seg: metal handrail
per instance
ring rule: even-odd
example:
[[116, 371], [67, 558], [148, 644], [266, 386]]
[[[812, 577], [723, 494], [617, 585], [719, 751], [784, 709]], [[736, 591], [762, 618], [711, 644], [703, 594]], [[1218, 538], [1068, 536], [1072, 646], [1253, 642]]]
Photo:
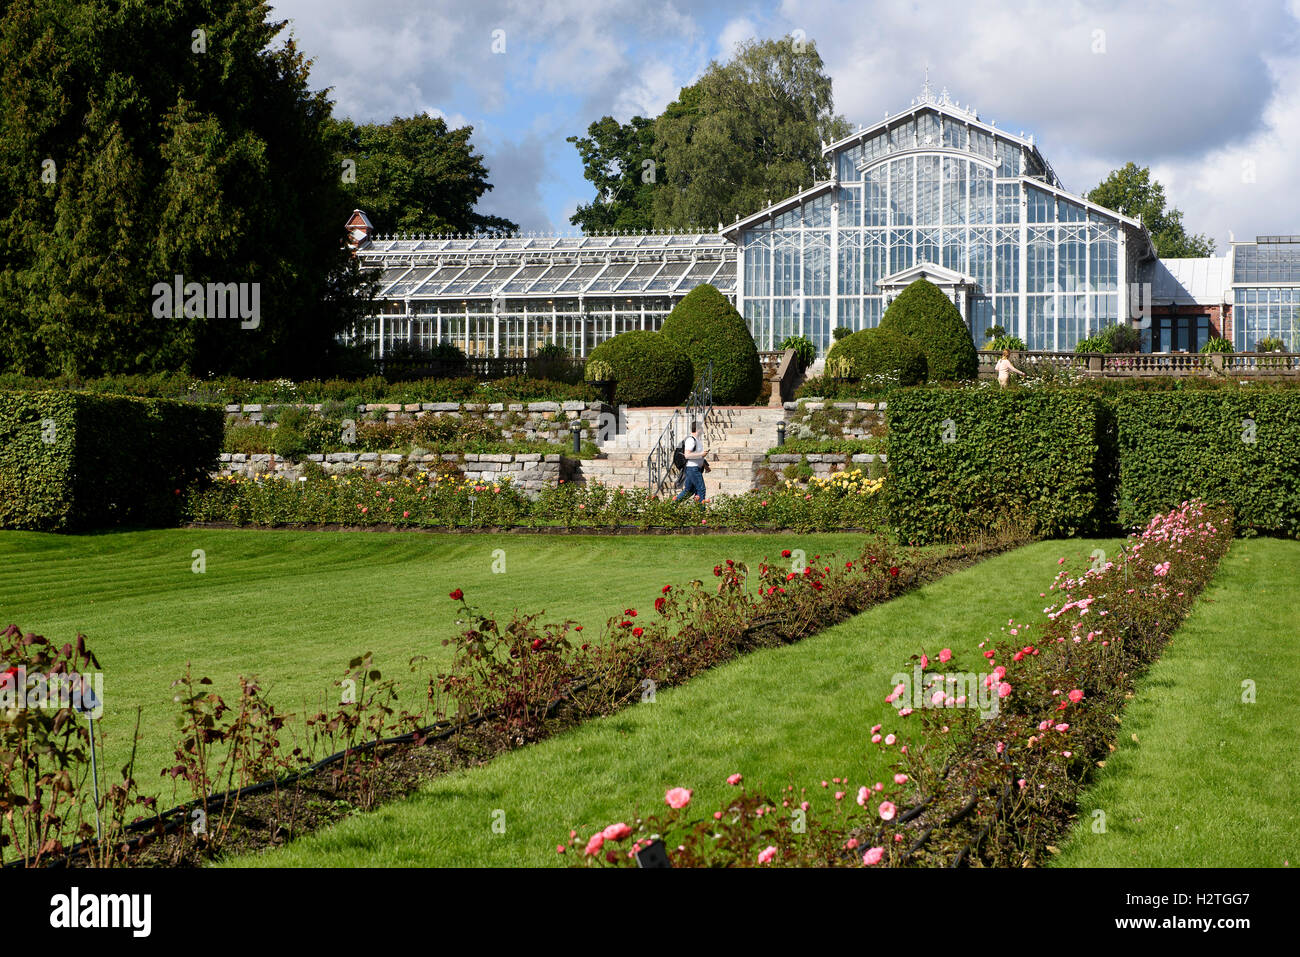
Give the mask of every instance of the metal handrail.
[[698, 421], [702, 430], [712, 410], [713, 365], [711, 359], [683, 407], [674, 411], [667, 425], [653, 446], [647, 458], [648, 481], [647, 488], [652, 497], [659, 495], [671, 478], [673, 453], [678, 443], [684, 440], [692, 420]]

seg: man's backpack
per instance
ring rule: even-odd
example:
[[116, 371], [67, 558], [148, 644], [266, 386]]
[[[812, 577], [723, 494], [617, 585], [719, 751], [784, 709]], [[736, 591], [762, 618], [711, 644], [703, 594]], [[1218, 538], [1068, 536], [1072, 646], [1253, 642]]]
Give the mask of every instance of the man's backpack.
[[673, 468], [679, 471], [684, 471], [686, 465], [686, 461], [684, 453], [685, 440], [679, 442], [673, 452], [672, 459]]

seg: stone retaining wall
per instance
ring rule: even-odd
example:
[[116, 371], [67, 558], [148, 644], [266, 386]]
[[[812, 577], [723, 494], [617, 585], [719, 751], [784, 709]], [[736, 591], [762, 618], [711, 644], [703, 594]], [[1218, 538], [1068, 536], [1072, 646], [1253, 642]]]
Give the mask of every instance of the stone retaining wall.
[[[308, 455], [307, 460], [330, 474], [350, 474], [357, 473], [395, 477], [401, 475], [414, 476], [436, 470], [439, 462], [452, 463], [466, 478], [493, 483], [506, 478], [515, 486], [532, 495], [544, 487], [557, 485], [560, 480], [572, 481], [579, 472], [579, 461], [559, 454], [418, 454], [410, 456], [387, 453], [331, 453], [323, 455]], [[307, 467], [269, 454], [222, 453], [218, 470], [213, 473], [215, 477], [270, 475], [280, 475], [295, 481], [303, 475]]]
[[885, 434], [887, 402], [866, 402], [805, 399], [785, 404], [788, 440], [799, 439], [834, 439], [861, 440]]
[[[526, 403], [468, 403], [454, 402], [396, 403], [366, 403], [356, 406], [355, 417], [357, 421], [381, 419], [391, 421], [416, 419], [430, 414], [461, 418], [482, 419], [497, 425], [505, 439], [571, 442], [570, 421], [576, 419], [582, 422], [581, 433], [584, 439], [594, 439], [604, 413], [615, 413], [614, 407], [601, 402], [568, 401], [560, 402], [542, 402]], [[321, 404], [299, 403], [277, 404], [230, 404], [225, 407], [227, 415], [248, 423], [265, 423], [267, 413], [284, 408], [304, 408], [320, 413]]]
[[881, 477], [885, 472], [888, 456], [884, 453], [861, 453], [848, 456], [841, 454], [818, 453], [804, 455], [775, 453], [767, 456], [766, 465], [780, 475], [787, 466], [806, 460], [815, 476], [827, 476], [850, 467], [862, 468], [869, 477]]

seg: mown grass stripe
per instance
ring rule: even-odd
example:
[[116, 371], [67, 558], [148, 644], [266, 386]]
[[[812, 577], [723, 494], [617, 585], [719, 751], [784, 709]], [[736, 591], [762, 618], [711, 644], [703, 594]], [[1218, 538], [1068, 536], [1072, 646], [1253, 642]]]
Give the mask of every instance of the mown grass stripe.
[[[1300, 761], [1294, 742], [1300, 718], [1300, 622], [1295, 589], [1300, 576], [1300, 542], [1251, 538], [1234, 543], [1214, 579], [1160, 658], [1141, 680], [1124, 716], [1116, 747], [1082, 801], [1070, 841], [1054, 863], [1072, 867], [1279, 866], [1300, 864], [1300, 814], [1294, 801]], [[1256, 704], [1243, 702], [1243, 681], [1254, 681]], [[1094, 831], [1097, 810], [1103, 811], [1105, 831]]]
[[[701, 806], [714, 807], [726, 791], [725, 776], [738, 771], [773, 792], [788, 784], [817, 787], [823, 778], [850, 777], [855, 784], [880, 778], [879, 757], [868, 741], [870, 725], [880, 722], [896, 728], [899, 720], [884, 699], [892, 678], [912, 652], [950, 647], [974, 669], [981, 641], [999, 636], [1009, 617], [1021, 621], [1041, 619], [1042, 597], [1057, 570], [1057, 558], [1066, 554], [1082, 567], [1094, 547], [1115, 548], [1110, 540], [1037, 543], [990, 559], [884, 604], [796, 644], [753, 653], [656, 695], [657, 699], [493, 760], [489, 765], [436, 778], [416, 794], [307, 837], [283, 849], [232, 860], [238, 866], [538, 866], [558, 863], [555, 847], [574, 828], [586, 834], [635, 812], [659, 810], [668, 786], [690, 787]], [[504, 811], [505, 833], [492, 830], [495, 811]]]

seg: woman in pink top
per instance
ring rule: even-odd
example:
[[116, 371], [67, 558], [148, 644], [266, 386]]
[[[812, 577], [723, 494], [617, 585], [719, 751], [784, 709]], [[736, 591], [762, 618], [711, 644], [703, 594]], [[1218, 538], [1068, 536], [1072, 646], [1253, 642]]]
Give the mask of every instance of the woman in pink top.
[[1004, 388], [1008, 385], [1010, 372], [1014, 372], [1024, 378], [1025, 373], [1015, 367], [1010, 360], [1010, 349], [1004, 349], [1001, 358], [997, 363], [995, 367], [1000, 387]]

